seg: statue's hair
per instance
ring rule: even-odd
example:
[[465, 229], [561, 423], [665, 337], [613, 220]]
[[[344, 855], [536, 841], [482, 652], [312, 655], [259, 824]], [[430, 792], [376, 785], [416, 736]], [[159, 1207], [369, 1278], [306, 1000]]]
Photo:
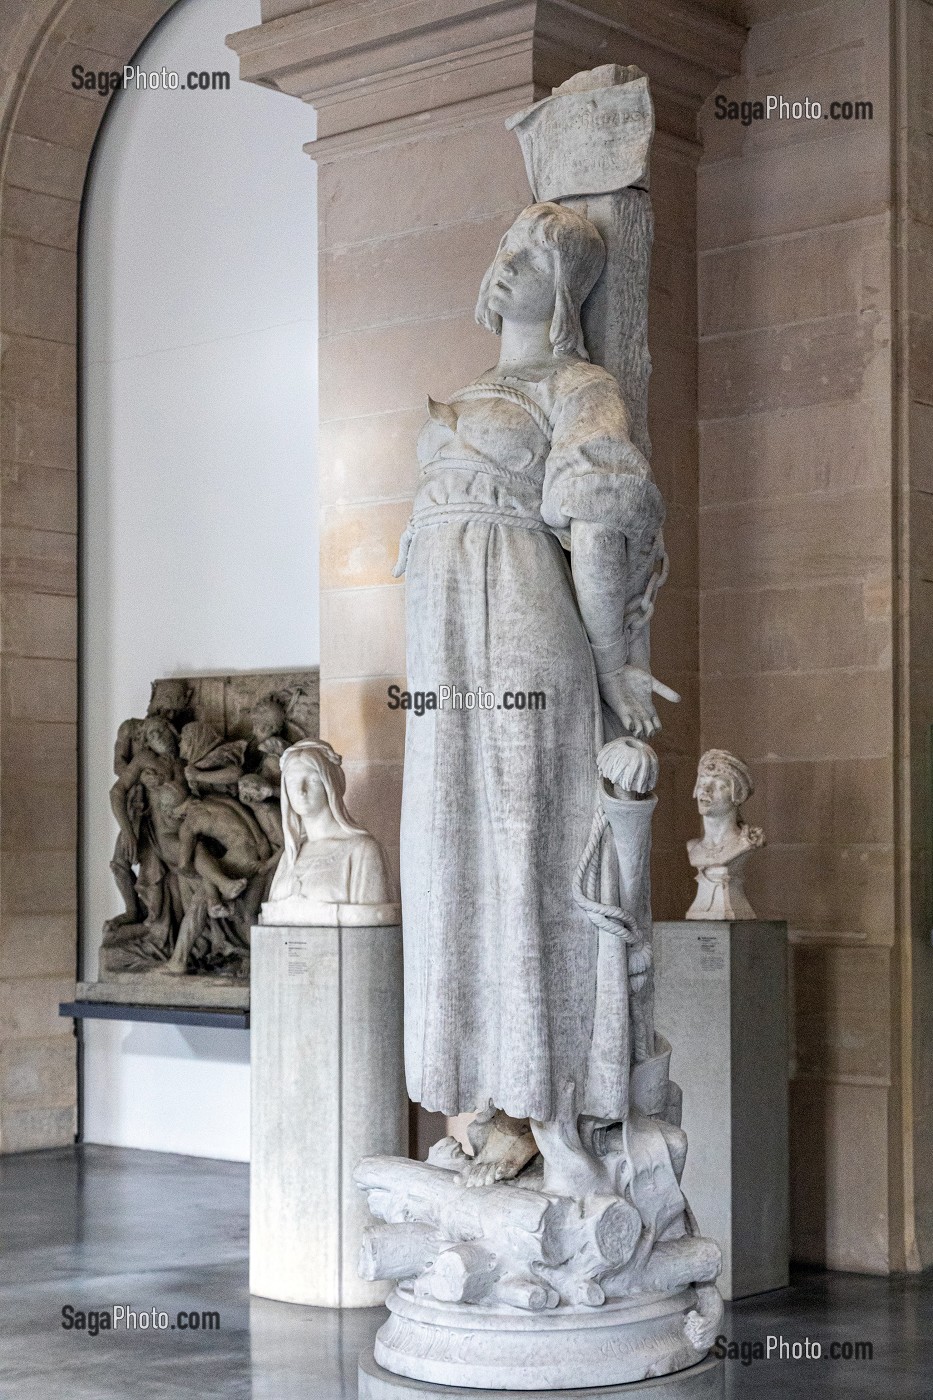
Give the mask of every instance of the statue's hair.
[[697, 796], [697, 786], [703, 777], [722, 777], [730, 783], [733, 802], [739, 807], [753, 795], [754, 783], [749, 769], [743, 761], [727, 751], [719, 749], [711, 749], [704, 752], [698, 764], [697, 781], [693, 796]]
[[[588, 360], [583, 335], [580, 314], [583, 303], [595, 284], [605, 264], [606, 248], [600, 232], [588, 218], [566, 207], [552, 202], [539, 202], [525, 208], [512, 225], [512, 230], [524, 225], [528, 238], [538, 246], [553, 249], [556, 253], [555, 306], [550, 329], [550, 340], [555, 356], [576, 355]], [[483, 277], [476, 308], [476, 318], [480, 325], [500, 335], [503, 318], [489, 307], [489, 295], [495, 263], [495, 259]]]
[[290, 772], [303, 768], [310, 768], [320, 777], [326, 792], [331, 812], [338, 824], [349, 834], [365, 835], [366, 831], [355, 823], [347, 810], [344, 798], [346, 783], [341, 757], [326, 741], [319, 739], [301, 740], [287, 749], [281, 757], [281, 808], [284, 844], [282, 858], [277, 868], [269, 896], [270, 900], [285, 898], [292, 893], [292, 874], [302, 842], [301, 819], [291, 806], [287, 792], [287, 780]]

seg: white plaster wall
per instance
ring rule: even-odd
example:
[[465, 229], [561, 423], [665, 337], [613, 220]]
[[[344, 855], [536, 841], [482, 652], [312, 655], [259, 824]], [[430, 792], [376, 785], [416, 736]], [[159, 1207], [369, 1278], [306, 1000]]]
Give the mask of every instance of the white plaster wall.
[[[122, 718], [144, 714], [153, 677], [310, 665], [318, 662], [315, 430], [316, 315], [314, 166], [301, 147], [314, 134], [314, 112], [279, 94], [241, 82], [223, 36], [259, 22], [258, 0], [181, 0], [150, 38], [137, 61], [146, 69], [231, 70], [230, 92], [126, 91], [117, 96], [96, 152], [86, 198], [81, 262], [83, 358], [81, 641], [83, 782], [82, 903], [84, 976], [95, 976], [102, 923], [121, 907], [108, 867], [116, 830], [108, 804], [114, 735]], [[248, 1033], [88, 1020], [85, 1024], [84, 1133], [88, 1141], [236, 1159], [248, 1158], [249, 1098]]]

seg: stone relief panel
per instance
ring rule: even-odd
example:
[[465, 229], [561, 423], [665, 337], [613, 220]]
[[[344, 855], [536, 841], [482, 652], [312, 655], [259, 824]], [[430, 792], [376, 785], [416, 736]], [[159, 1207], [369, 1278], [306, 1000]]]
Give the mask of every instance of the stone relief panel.
[[114, 778], [109, 798], [119, 829], [110, 865], [123, 907], [105, 924], [97, 987], [125, 983], [121, 1000], [188, 1001], [171, 983], [195, 977], [202, 988], [211, 983], [248, 986], [250, 930], [268, 893], [284, 846], [280, 802], [280, 757], [294, 744], [319, 735], [319, 675], [316, 669], [155, 680], [146, 714], [121, 723], [114, 746]]

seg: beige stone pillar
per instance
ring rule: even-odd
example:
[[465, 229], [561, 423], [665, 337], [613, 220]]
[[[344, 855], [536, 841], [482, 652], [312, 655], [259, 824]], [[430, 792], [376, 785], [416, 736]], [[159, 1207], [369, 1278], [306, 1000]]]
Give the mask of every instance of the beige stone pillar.
[[[779, 0], [753, 0], [742, 76], [722, 86], [728, 99], [816, 98], [826, 114], [814, 120], [728, 121], [707, 106], [702, 124], [706, 152], [700, 172], [700, 630], [702, 741], [739, 752], [755, 770], [760, 789], [748, 812], [767, 826], [768, 847], [750, 870], [749, 895], [760, 918], [787, 918], [791, 926], [794, 1047], [791, 1102], [792, 1226], [795, 1257], [842, 1268], [881, 1272], [928, 1263], [933, 1239], [933, 1195], [928, 1184], [933, 1112], [930, 1085], [931, 1021], [929, 735], [933, 709], [930, 573], [931, 401], [929, 309], [933, 203], [929, 83], [933, 22], [929, 5], [880, 0], [806, 8]], [[871, 119], [833, 120], [832, 100], [871, 102]]]
[[581, 69], [608, 62], [635, 63], [651, 76], [659, 129], [651, 162], [656, 227], [651, 292], [653, 466], [670, 509], [666, 533], [673, 571], [652, 626], [657, 673], [685, 696], [683, 705], [666, 711], [664, 780], [656, 827], [658, 915], [679, 916], [687, 905], [689, 874], [682, 852], [698, 736], [697, 703], [695, 204], [695, 112], [721, 76], [736, 69], [743, 31], [692, 3], [666, 6], [663, 16], [649, 0], [616, 10], [599, 4], [465, 3], [362, 6], [343, 0], [321, 6], [274, 0], [259, 27], [231, 37], [244, 78], [273, 85], [315, 105], [319, 138], [307, 148], [318, 163], [320, 220], [320, 401], [322, 730], [345, 756], [356, 811], [390, 849], [397, 850], [405, 715], [386, 709], [386, 686], [404, 681], [403, 585], [389, 576], [415, 486], [415, 443], [428, 393], [441, 400], [495, 360], [495, 342], [472, 319], [479, 282], [502, 232], [531, 197], [518, 144], [503, 120]]

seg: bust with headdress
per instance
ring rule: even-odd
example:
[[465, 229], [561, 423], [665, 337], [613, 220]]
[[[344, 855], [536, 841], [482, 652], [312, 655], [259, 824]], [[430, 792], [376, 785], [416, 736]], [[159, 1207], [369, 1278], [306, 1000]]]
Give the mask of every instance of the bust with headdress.
[[690, 864], [696, 868], [697, 894], [686, 915], [687, 919], [724, 920], [752, 919], [756, 917], [744, 891], [745, 866], [751, 853], [765, 845], [765, 836], [760, 828], [750, 826], [742, 817], [741, 806], [753, 794], [754, 785], [750, 771], [743, 761], [724, 749], [709, 749], [700, 759], [694, 793], [703, 822], [703, 836], [686, 843]]
[[262, 906], [261, 924], [282, 926], [370, 926], [399, 924], [400, 913], [381, 844], [350, 816], [345, 801], [346, 780], [341, 757], [325, 740], [307, 739], [292, 745], [281, 756], [281, 806], [284, 849], [270, 887], [269, 898]]

